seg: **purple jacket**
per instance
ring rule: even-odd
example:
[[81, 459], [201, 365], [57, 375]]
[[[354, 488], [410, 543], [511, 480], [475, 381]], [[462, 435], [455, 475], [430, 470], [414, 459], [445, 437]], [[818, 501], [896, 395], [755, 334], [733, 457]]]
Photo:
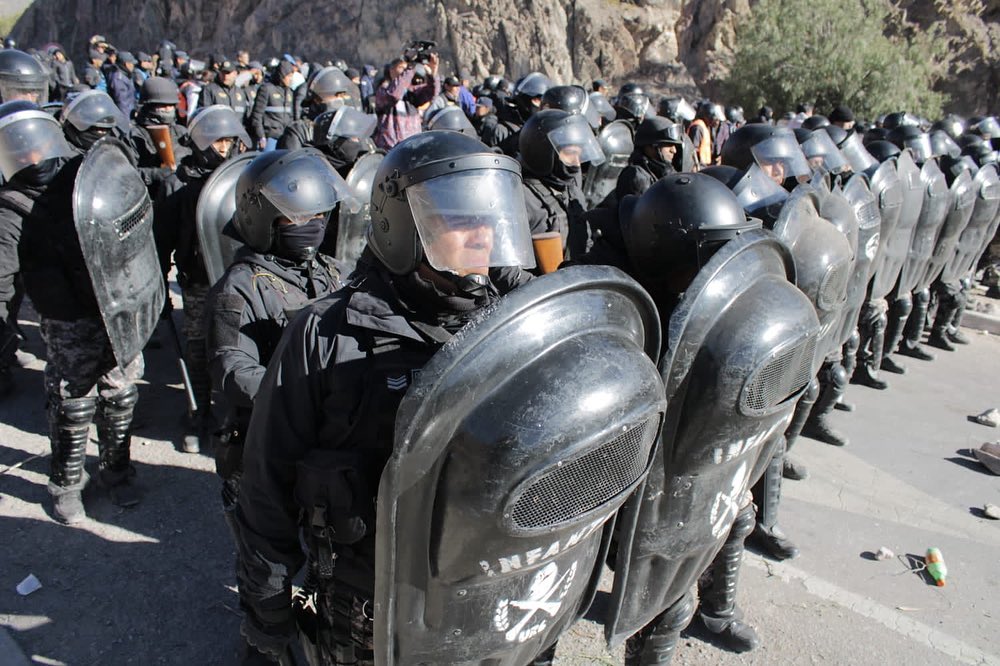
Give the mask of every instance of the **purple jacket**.
[[397, 78], [390, 82], [388, 86], [380, 86], [375, 95], [375, 107], [378, 118], [378, 127], [375, 134], [375, 145], [387, 151], [404, 139], [420, 132], [422, 128], [422, 119], [419, 107], [431, 101], [441, 90], [441, 80], [436, 74], [431, 82], [416, 86], [410, 86], [416, 70], [407, 69]]

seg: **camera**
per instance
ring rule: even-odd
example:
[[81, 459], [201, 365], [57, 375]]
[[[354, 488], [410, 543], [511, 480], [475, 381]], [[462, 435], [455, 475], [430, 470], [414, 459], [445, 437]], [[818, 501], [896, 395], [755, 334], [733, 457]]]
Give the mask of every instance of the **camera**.
[[436, 42], [427, 40], [414, 40], [405, 46], [403, 52], [402, 57], [407, 63], [414, 64], [420, 63], [425, 64], [429, 62], [431, 55], [435, 52], [436, 46]]

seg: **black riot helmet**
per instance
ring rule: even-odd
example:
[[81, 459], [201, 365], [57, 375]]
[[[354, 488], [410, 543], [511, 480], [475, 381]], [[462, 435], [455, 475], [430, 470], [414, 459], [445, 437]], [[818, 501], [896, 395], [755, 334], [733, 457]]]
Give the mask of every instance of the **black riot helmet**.
[[314, 108], [314, 115], [330, 110], [334, 111], [344, 105], [352, 106], [361, 109], [360, 91], [357, 85], [352, 82], [342, 70], [335, 67], [325, 67], [317, 72], [311, 79], [308, 85], [308, 91], [312, 99], [311, 104]]
[[800, 127], [794, 130], [802, 151], [809, 163], [811, 168], [815, 170], [819, 169], [832, 174], [838, 174], [844, 171], [847, 165], [847, 161], [829, 134], [825, 131], [825, 127], [814, 130], [809, 130]]
[[620, 88], [617, 96], [614, 101], [614, 105], [618, 119], [636, 122], [642, 121], [649, 111], [650, 101], [644, 90], [639, 84], [630, 82], [625, 84]]
[[478, 137], [478, 134], [466, 115], [460, 107], [456, 106], [449, 106], [437, 109], [430, 113], [425, 115], [423, 125], [425, 131], [430, 130], [445, 130], [461, 132], [473, 137]]
[[829, 120], [826, 116], [819, 114], [815, 114], [803, 120], [800, 127], [807, 130], [813, 130], [822, 128], [830, 125], [831, 124]]
[[998, 158], [997, 151], [994, 150], [990, 142], [974, 135], [964, 135], [963, 137], [970, 137], [976, 140], [966, 140], [962, 146], [962, 154], [971, 157], [976, 163], [980, 167], [990, 164], [997, 164]]
[[586, 114], [593, 128], [594, 126], [593, 117], [598, 117], [598, 127], [614, 121], [617, 115], [613, 107], [606, 97], [601, 93], [596, 91], [589, 93], [589, 113]]
[[26, 100], [41, 106], [48, 102], [48, 95], [49, 73], [39, 60], [24, 52], [13, 48], [6, 48], [0, 51], [0, 102], [7, 102], [17, 100]]
[[979, 117], [970, 118], [969, 122], [968, 131], [978, 135], [986, 139], [995, 139], [1000, 137], [1000, 124], [995, 116]]
[[139, 104], [144, 106], [147, 105], [177, 105], [179, 101], [179, 91], [177, 85], [170, 79], [163, 77], [150, 77], [142, 85], [139, 96]]
[[17, 45], [16, 40], [9, 36], [4, 38], [3, 43], [3, 49], [16, 49]]
[[690, 122], [694, 120], [696, 116], [696, 110], [682, 97], [665, 97], [660, 99], [658, 106], [658, 115], [662, 116], [674, 122]]
[[890, 141], [882, 140], [878, 140], [866, 144], [865, 147], [872, 156], [880, 162], [884, 162], [899, 155], [901, 151], [900, 148]]
[[895, 112], [886, 115], [882, 123], [882, 127], [888, 130], [893, 130], [905, 126], [919, 127], [921, 121], [915, 116], [906, 112]]
[[946, 131], [939, 129], [933, 129], [929, 134], [932, 155], [936, 157], [947, 156], [956, 159], [961, 155], [961, 149], [955, 141]]
[[846, 159], [851, 170], [855, 173], [865, 173], [871, 177], [880, 162], [867, 150], [858, 133], [854, 132], [849, 132], [838, 126], [832, 124], [822, 128], [830, 137], [843, 154]]
[[83, 150], [87, 150], [97, 141], [116, 129], [123, 134], [127, 132], [128, 121], [107, 93], [96, 90], [87, 90], [67, 97], [67, 103], [61, 108], [61, 121], [66, 138], [74, 145]]
[[312, 144], [329, 153], [339, 155], [346, 162], [354, 162], [360, 152], [372, 152], [371, 137], [377, 125], [376, 115], [365, 114], [352, 107], [344, 107], [335, 111], [328, 111], [317, 117], [313, 124]]
[[761, 227], [761, 221], [747, 218], [736, 196], [722, 183], [710, 176], [698, 173], [670, 174], [656, 182], [640, 197], [628, 196], [623, 199], [619, 212], [625, 246], [639, 282], [655, 293], [677, 294], [683, 291], [697, 272], [721, 246], [743, 232]]
[[962, 118], [955, 114], [948, 114], [931, 125], [931, 130], [941, 130], [947, 133], [952, 139], [956, 140], [965, 133], [965, 122]]
[[581, 86], [571, 85], [561, 85], [551, 87], [542, 95], [542, 109], [557, 109], [576, 114], [583, 114], [589, 104], [588, 94]]
[[[188, 132], [186, 140], [193, 146], [198, 158], [203, 164], [212, 168], [217, 167], [230, 157], [251, 147], [252, 143], [239, 117], [230, 107], [223, 105], [212, 105], [198, 109], [188, 122]], [[214, 144], [223, 139], [231, 139], [233, 143], [221, 152]]]
[[956, 157], [949, 154], [944, 154], [938, 158], [938, 163], [941, 170], [945, 175], [949, 188], [953, 183], [964, 172], [968, 172], [970, 177], [974, 177], [980, 167], [975, 160], [970, 156], [960, 154]]
[[679, 123], [672, 122], [666, 118], [659, 116], [649, 116], [638, 125], [634, 138], [634, 145], [638, 148], [648, 146], [673, 145], [682, 146], [684, 133], [683, 128]]
[[258, 252], [271, 252], [277, 236], [276, 223], [283, 217], [294, 225], [300, 225], [318, 217], [326, 215], [340, 202], [355, 207], [361, 207], [354, 199], [352, 190], [321, 153], [314, 148], [302, 148], [294, 150], [277, 150], [261, 153], [244, 169], [236, 185], [236, 210], [233, 217], [234, 225], [246, 244]]
[[529, 174], [540, 177], [571, 171], [585, 163], [598, 164], [604, 161], [604, 155], [586, 119], [582, 116], [570, 114], [564, 111], [553, 109], [539, 111], [527, 121], [521, 130], [519, 138], [520, 160]]
[[778, 183], [779, 179], [789, 191], [798, 183], [809, 178], [811, 170], [793, 131], [787, 128], [757, 123], [753, 123], [744, 126], [733, 133], [723, 146], [721, 157], [722, 163], [745, 171], [755, 162]]
[[761, 219], [766, 227], [771, 228], [777, 219], [783, 205], [789, 195], [785, 189], [776, 183], [755, 164], [745, 171], [724, 165], [713, 165], [702, 169], [698, 173], [710, 176], [721, 182], [734, 193], [746, 213], [753, 217]]
[[[551, 79], [539, 72], [531, 72], [518, 80], [513, 89], [514, 102], [525, 120], [540, 109], [541, 100], [547, 90], [553, 85]], [[534, 103], [538, 99], [538, 106]]]
[[[518, 162], [510, 157], [496, 153], [476, 139], [457, 132], [429, 131], [411, 136], [394, 146], [381, 162], [375, 176], [371, 201], [371, 223], [367, 230], [368, 247], [389, 272], [400, 276], [412, 273], [424, 261], [434, 269], [464, 276], [483, 273], [488, 267], [511, 266], [534, 267], [534, 258]], [[465, 237], [466, 243], [445, 243]]]
[[916, 164], [923, 164], [926, 160], [931, 159], [933, 155], [929, 137], [926, 133], [922, 132], [918, 126], [914, 125], [901, 125], [890, 131], [888, 139], [901, 149], [910, 149], [912, 155]]
[[34, 104], [25, 100], [16, 100], [0, 104], [0, 172], [6, 180], [10, 181], [16, 174], [24, 169], [58, 158], [70, 157], [73, 153], [57, 120]]
[[744, 111], [742, 107], [737, 105], [738, 106], [727, 106], [725, 109], [726, 120], [731, 123], [741, 125], [745, 123]]

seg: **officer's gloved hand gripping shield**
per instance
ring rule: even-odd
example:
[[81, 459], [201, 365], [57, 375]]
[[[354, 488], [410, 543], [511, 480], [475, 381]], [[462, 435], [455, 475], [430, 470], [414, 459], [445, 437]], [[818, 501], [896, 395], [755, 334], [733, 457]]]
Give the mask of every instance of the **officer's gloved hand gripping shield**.
[[613, 515], [647, 475], [665, 407], [663, 387], [653, 359], [659, 354], [659, 319], [649, 295], [624, 273], [609, 267], [577, 266], [540, 277], [510, 293], [458, 333], [423, 368], [400, 405], [396, 420], [395, 449], [380, 482], [377, 518], [376, 597], [374, 610], [376, 663], [383, 666], [427, 664], [488, 664], [492, 666], [524, 666], [556, 641], [590, 606], [606, 556]]

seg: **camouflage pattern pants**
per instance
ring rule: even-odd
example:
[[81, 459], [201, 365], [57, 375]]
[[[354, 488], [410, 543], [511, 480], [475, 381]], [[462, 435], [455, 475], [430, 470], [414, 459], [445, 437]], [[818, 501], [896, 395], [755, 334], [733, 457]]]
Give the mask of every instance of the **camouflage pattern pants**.
[[106, 399], [116, 396], [135, 384], [143, 376], [144, 364], [141, 353], [124, 368], [118, 367], [102, 320], [98, 318], [87, 318], [71, 321], [49, 319], [42, 317], [40, 324], [40, 332], [46, 347], [47, 361], [44, 372], [45, 388], [51, 404], [65, 398], [77, 398], [92, 395], [96, 389], [98, 397]]

